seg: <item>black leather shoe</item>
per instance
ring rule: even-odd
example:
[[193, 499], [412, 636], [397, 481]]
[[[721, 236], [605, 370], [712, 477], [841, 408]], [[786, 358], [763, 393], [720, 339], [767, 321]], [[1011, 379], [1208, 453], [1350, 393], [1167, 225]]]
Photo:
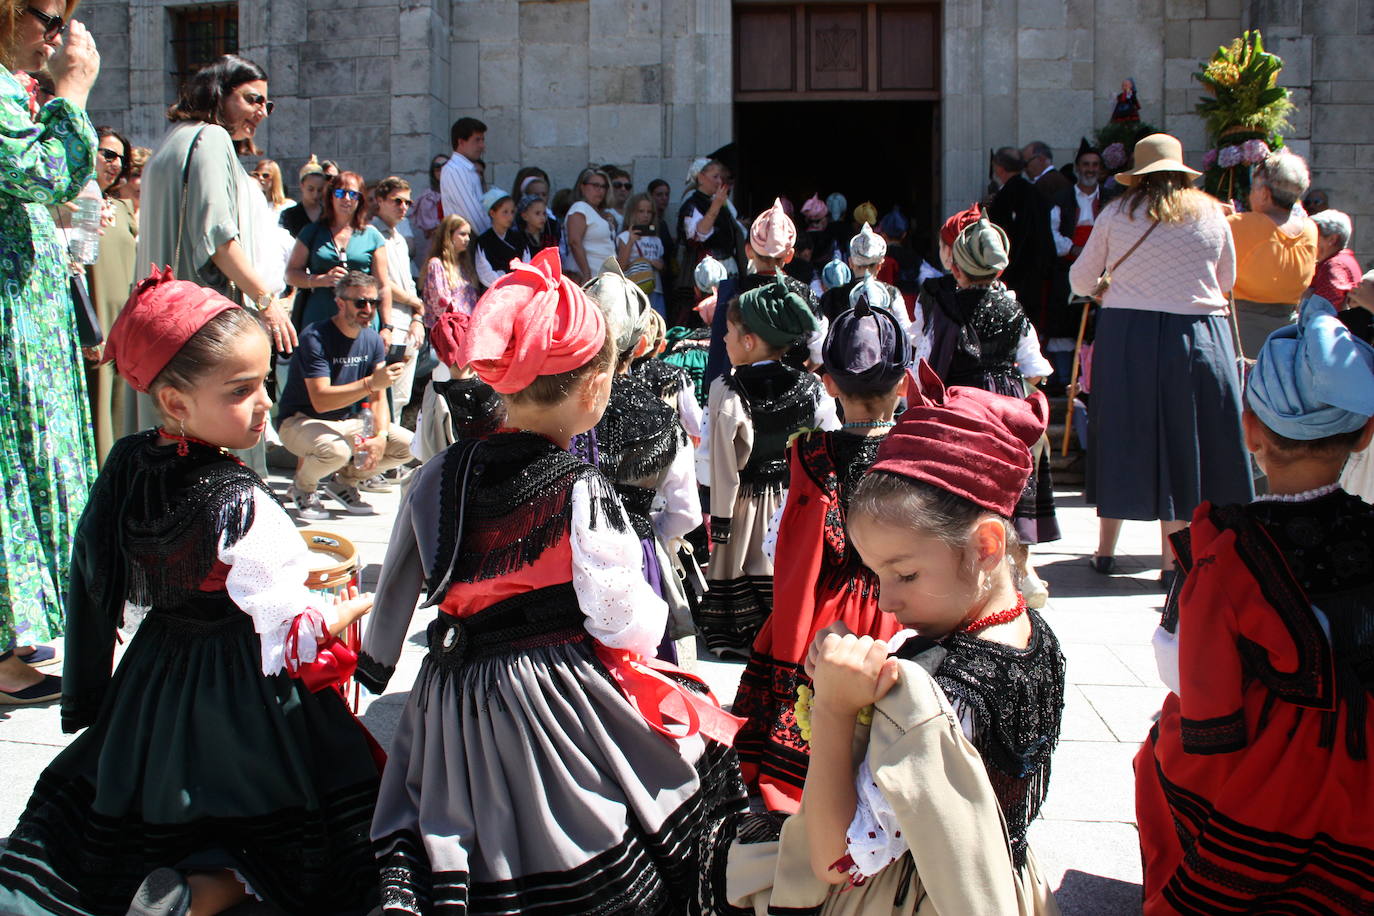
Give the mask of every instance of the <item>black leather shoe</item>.
[[159, 868], [150, 873], [140, 885], [127, 912], [127, 916], [184, 916], [189, 912], [191, 901], [191, 892], [189, 884], [181, 873], [171, 868]]
[[1101, 556], [1095, 555], [1090, 558], [1090, 564], [1095, 571], [1101, 574], [1108, 575], [1115, 571], [1115, 557], [1111, 556]]

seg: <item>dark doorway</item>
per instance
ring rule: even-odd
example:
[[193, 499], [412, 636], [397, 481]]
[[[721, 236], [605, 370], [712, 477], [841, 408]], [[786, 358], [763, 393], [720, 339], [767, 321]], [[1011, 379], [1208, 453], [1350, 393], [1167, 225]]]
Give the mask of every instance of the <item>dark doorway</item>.
[[739, 162], [735, 200], [747, 217], [769, 206], [775, 197], [786, 196], [797, 208], [814, 193], [824, 198], [837, 190], [846, 197], [850, 209], [865, 201], [872, 201], [881, 216], [898, 204], [911, 222], [913, 244], [922, 231], [928, 235], [939, 207], [938, 102], [883, 100], [879, 101], [812, 101], [736, 102], [734, 109], [736, 146]]

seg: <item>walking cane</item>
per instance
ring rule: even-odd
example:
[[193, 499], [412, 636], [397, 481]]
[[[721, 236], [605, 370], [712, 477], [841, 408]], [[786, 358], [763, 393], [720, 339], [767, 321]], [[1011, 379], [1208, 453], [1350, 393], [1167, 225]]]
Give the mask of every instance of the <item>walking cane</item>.
[[1083, 307], [1073, 357], [1070, 385], [1068, 389], [1069, 396], [1067, 400], [1065, 427], [1061, 447], [1061, 456], [1067, 456], [1072, 431], [1074, 412], [1073, 404], [1080, 368], [1080, 355], [1092, 300], [1084, 298]]

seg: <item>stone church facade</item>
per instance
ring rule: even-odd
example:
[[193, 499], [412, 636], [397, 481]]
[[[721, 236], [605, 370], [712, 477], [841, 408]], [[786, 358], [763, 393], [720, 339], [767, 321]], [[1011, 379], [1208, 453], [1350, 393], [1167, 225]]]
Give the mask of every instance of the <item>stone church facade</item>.
[[[258, 135], [258, 144], [290, 174], [311, 151], [374, 178], [391, 173], [422, 179], [430, 157], [448, 147], [448, 127], [457, 116], [473, 115], [488, 123], [488, 178], [505, 187], [521, 164], [539, 164], [563, 186], [590, 160], [630, 166], [638, 190], [657, 176], [678, 184], [690, 160], [744, 134], [761, 108], [742, 79], [773, 80], [755, 97], [796, 103], [837, 102], [842, 116], [845, 103], [888, 99], [880, 122], [847, 124], [837, 137], [818, 124], [793, 148], [739, 151], [760, 187], [766, 183], [768, 161], [780, 161], [805, 145], [848, 147], [857, 166], [908, 105], [931, 146], [918, 168], [929, 173], [929, 212], [948, 213], [977, 197], [986, 183], [989, 148], [1045, 139], [1065, 161], [1082, 136], [1105, 123], [1122, 77], [1135, 77], [1147, 120], [1181, 137], [1194, 164], [1207, 147], [1200, 120], [1191, 112], [1201, 93], [1191, 75], [1216, 47], [1248, 28], [1263, 28], [1267, 45], [1287, 61], [1281, 78], [1298, 104], [1288, 142], [1311, 160], [1315, 185], [1357, 220], [1356, 248], [1367, 257], [1374, 247], [1374, 78], [1374, 0], [928, 0], [924, 2], [734, 3], [729, 0], [242, 0], [237, 4], [186, 4], [168, 0], [85, 0], [79, 12], [99, 41], [104, 65], [90, 105], [94, 120], [123, 129], [135, 144], [154, 145], [166, 126], [161, 113], [174, 94], [179, 16], [209, 6], [237, 19], [237, 52], [266, 67], [277, 109]], [[858, 76], [826, 71], [826, 57], [851, 63]], [[909, 34], [885, 27], [907, 12], [916, 18]], [[901, 82], [928, 65], [929, 84]]]

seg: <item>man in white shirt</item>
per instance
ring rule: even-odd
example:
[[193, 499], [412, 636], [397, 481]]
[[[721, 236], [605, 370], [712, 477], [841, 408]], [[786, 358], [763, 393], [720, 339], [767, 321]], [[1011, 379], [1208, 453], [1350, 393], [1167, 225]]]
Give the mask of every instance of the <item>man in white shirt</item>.
[[[400, 228], [412, 204], [411, 186], [403, 179], [393, 176], [379, 181], [373, 193], [378, 213], [372, 224], [384, 237], [392, 305], [391, 314], [391, 340], [395, 343], [407, 342], [415, 349], [424, 342], [423, 302], [418, 296], [415, 282], [412, 276], [408, 242]], [[406, 361], [406, 370], [392, 387], [394, 415], [398, 418], [411, 397], [417, 359], [413, 357]]]
[[469, 222], [472, 240], [491, 226], [488, 214], [480, 207], [483, 193], [482, 178], [476, 164], [484, 155], [487, 126], [476, 118], [464, 117], [454, 122], [451, 129], [451, 138], [454, 154], [443, 167], [440, 177], [440, 188], [444, 215], [459, 215]]
[[1073, 163], [1077, 182], [1057, 194], [1050, 216], [1050, 227], [1059, 261], [1051, 282], [1049, 306], [1050, 317], [1045, 352], [1054, 363], [1056, 372], [1050, 387], [1057, 392], [1060, 384], [1068, 384], [1072, 363], [1072, 356], [1077, 329], [1081, 319], [1081, 307], [1075, 308], [1070, 301], [1068, 271], [1086, 244], [1097, 217], [1106, 201], [1100, 184], [1105, 169], [1100, 154], [1084, 138]]

